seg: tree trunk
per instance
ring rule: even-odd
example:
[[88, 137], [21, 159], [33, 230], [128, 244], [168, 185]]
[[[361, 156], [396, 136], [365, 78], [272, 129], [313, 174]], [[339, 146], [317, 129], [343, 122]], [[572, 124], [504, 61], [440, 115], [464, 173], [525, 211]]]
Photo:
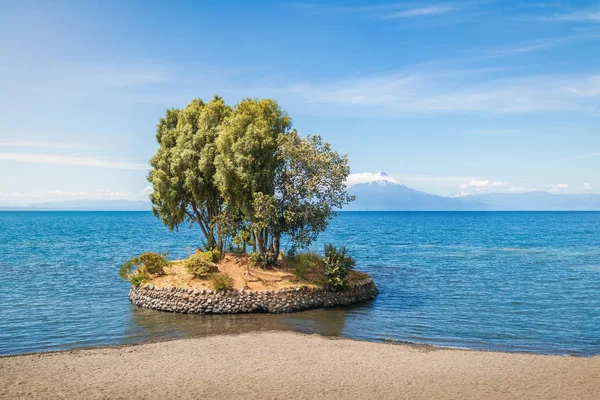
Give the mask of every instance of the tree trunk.
[[258, 252], [261, 256], [266, 254], [266, 244], [264, 240], [263, 232], [257, 232], [255, 235], [256, 240], [255, 240]]
[[270, 248], [269, 253], [267, 260], [268, 264], [273, 265], [277, 262], [280, 252], [280, 234], [278, 233], [274, 233], [276, 234], [273, 234]]

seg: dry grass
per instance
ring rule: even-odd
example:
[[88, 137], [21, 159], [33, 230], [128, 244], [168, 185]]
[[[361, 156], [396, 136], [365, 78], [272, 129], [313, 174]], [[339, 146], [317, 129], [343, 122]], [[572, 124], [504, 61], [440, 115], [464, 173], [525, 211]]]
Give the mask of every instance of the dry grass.
[[[248, 267], [248, 255], [232, 254], [226, 254], [223, 260], [220, 260], [217, 264], [220, 273], [225, 273], [233, 279], [233, 287], [238, 290], [244, 288], [255, 290], [277, 290], [301, 286], [320, 286], [322, 282], [321, 272], [315, 269], [306, 271], [305, 279], [300, 279], [294, 275], [294, 266], [280, 260], [275, 267], [264, 269], [257, 267]], [[155, 278], [149, 282], [158, 286], [167, 286], [186, 287], [194, 289], [212, 289], [210, 277], [196, 278], [185, 268], [183, 260], [176, 260], [171, 263], [169, 267], [165, 268], [165, 275]], [[351, 281], [365, 278], [367, 274], [355, 271], [350, 272]]]

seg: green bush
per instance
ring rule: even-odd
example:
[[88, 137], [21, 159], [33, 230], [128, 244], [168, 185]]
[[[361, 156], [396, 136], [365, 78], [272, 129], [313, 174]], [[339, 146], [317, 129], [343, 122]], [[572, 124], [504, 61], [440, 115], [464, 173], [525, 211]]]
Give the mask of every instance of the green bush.
[[217, 252], [211, 251], [204, 252], [198, 251], [190, 256], [187, 260], [184, 261], [184, 265], [189, 272], [196, 277], [202, 277], [218, 270], [213, 262], [218, 260], [220, 256], [217, 249]]
[[214, 249], [204, 252], [205, 256], [209, 258], [211, 262], [216, 262], [220, 260], [221, 256], [220, 252], [218, 248], [214, 248]]
[[130, 276], [129, 280], [132, 285], [137, 286], [146, 282], [150, 279], [149, 275], [143, 271], [138, 270], [138, 271]]
[[224, 273], [215, 273], [210, 276], [214, 290], [221, 292], [222, 291], [227, 291], [233, 289], [233, 279], [228, 275]]
[[312, 252], [308, 252], [306, 253], [297, 253], [291, 258], [288, 256], [287, 260], [293, 264], [295, 268], [294, 272], [295, 276], [301, 279], [306, 279], [306, 272], [312, 270], [317, 270], [321, 268], [323, 262], [323, 258], [320, 254]]
[[336, 290], [342, 290], [346, 288], [348, 284], [348, 271], [352, 270], [355, 264], [354, 259], [348, 255], [347, 247], [337, 248], [331, 244], [325, 245], [322, 269], [323, 276], [325, 284]]
[[164, 268], [168, 266], [169, 262], [167, 257], [167, 253], [162, 253], [146, 252], [138, 256], [128, 260], [120, 266], [119, 273], [120, 277], [131, 282], [132, 284], [136, 286], [149, 280], [153, 277], [163, 275], [164, 273]]
[[258, 253], [257, 252], [253, 252], [249, 254], [248, 263], [249, 267], [259, 266], [263, 266], [266, 262], [265, 258]]

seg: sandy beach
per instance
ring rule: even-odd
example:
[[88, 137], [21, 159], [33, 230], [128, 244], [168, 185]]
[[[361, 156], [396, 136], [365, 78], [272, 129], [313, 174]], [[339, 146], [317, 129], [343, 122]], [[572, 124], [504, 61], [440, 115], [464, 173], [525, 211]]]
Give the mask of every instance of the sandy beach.
[[142, 398], [146, 399], [195, 398], [266, 398], [347, 399], [351, 398], [430, 399], [596, 399], [600, 398], [600, 357], [586, 358], [469, 351], [354, 341], [291, 333], [269, 332], [177, 340], [114, 348], [102, 348], [4, 357], [0, 358], [0, 398]]

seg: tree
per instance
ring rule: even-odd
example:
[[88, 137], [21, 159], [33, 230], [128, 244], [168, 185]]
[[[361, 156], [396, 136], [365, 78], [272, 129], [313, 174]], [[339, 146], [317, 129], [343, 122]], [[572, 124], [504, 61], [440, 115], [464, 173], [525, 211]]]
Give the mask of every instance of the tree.
[[176, 229], [183, 223], [198, 224], [204, 236], [206, 247], [223, 249], [224, 237], [220, 232], [218, 224], [223, 205], [223, 199], [214, 181], [215, 169], [214, 163], [217, 153], [216, 139], [218, 138], [223, 122], [231, 113], [231, 109], [219, 96], [206, 104], [200, 99], [195, 99], [183, 110], [170, 109], [158, 123], [156, 138], [160, 148], [151, 160], [152, 168], [147, 179], [153, 184], [154, 190], [150, 197], [154, 215], [160, 218], [171, 229]]
[[326, 227], [334, 215], [336, 210], [353, 201], [355, 197], [347, 193], [345, 182], [350, 172], [347, 155], [341, 155], [333, 151], [329, 143], [324, 143], [320, 135], [309, 135], [306, 139], [300, 138], [295, 129], [286, 135], [280, 135], [278, 142], [278, 157], [280, 161], [275, 174], [275, 197], [274, 201], [276, 213], [272, 227], [272, 241], [270, 249], [270, 257], [276, 261], [280, 250], [280, 239], [282, 234], [287, 234], [296, 247], [307, 248]]
[[287, 234], [295, 247], [308, 247], [326, 227], [336, 210], [354, 199], [346, 191], [345, 181], [349, 173], [347, 156], [338, 154], [319, 136], [300, 137], [297, 131], [292, 129], [291, 119], [274, 100], [245, 99], [232, 108], [226, 105], [221, 98], [217, 97], [205, 104], [201, 99], [194, 100], [183, 110], [170, 109], [159, 122], [156, 137], [160, 147], [151, 161], [152, 168], [148, 177], [154, 188], [151, 198], [154, 214], [173, 230], [183, 223], [197, 224], [201, 228], [208, 248], [218, 248], [222, 253], [229, 239], [245, 251], [247, 244], [251, 244], [267, 264], [274, 264], [279, 256], [281, 237]]
[[266, 255], [270, 236], [269, 224], [263, 216], [261, 200], [264, 196], [273, 196], [275, 192], [275, 172], [279, 162], [278, 153], [278, 136], [287, 134], [291, 127], [291, 120], [275, 101], [270, 99], [261, 100], [245, 99], [236, 105], [231, 116], [224, 124], [217, 142], [218, 154], [215, 161], [216, 169], [215, 179], [226, 203], [229, 215], [236, 215], [241, 222], [242, 229], [248, 228], [252, 234], [259, 254]]

